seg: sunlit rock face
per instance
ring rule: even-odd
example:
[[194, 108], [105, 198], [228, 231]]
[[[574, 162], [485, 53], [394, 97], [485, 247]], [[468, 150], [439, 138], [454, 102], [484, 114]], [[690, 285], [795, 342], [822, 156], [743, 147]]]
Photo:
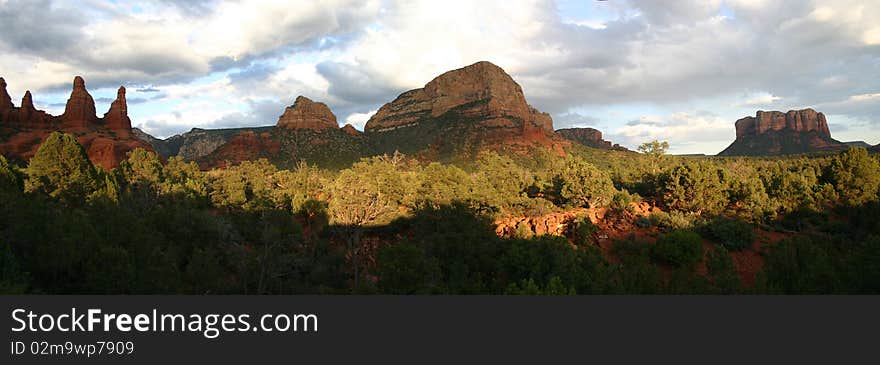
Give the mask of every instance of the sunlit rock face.
[[753, 156], [795, 154], [842, 150], [848, 148], [844, 143], [834, 140], [831, 136], [824, 113], [809, 109], [793, 110], [785, 113], [777, 111], [758, 111], [754, 117], [741, 118], [735, 122], [736, 133], [737, 139], [727, 148], [718, 155], [746, 155]]

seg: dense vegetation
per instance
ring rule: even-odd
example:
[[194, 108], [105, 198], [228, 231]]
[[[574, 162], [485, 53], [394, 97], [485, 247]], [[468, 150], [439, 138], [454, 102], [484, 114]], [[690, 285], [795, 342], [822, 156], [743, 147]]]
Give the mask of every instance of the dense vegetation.
[[[880, 293], [880, 162], [859, 147], [831, 156], [764, 159], [684, 158], [664, 155], [664, 143], [646, 144], [642, 154], [574, 148], [564, 157], [544, 152], [510, 155], [488, 152], [474, 160], [453, 165], [418, 161], [399, 154], [365, 158], [342, 170], [323, 170], [304, 162], [287, 171], [260, 159], [228, 168], [201, 172], [197, 165], [174, 157], [163, 163], [155, 154], [137, 149], [119, 167], [109, 172], [94, 166], [72, 136], [54, 132], [24, 168], [0, 161], [0, 293], [394, 293], [586, 294], [603, 293]], [[650, 234], [619, 239], [607, 251], [597, 244], [601, 228], [583, 216], [570, 223], [565, 237], [533, 234], [527, 226], [504, 238], [496, 233], [495, 219], [514, 216], [533, 217], [580, 208], [608, 208], [609, 214], [632, 218], [635, 227]], [[763, 267], [751, 283], [744, 283], [733, 258], [745, 251], [762, 257]], [[643, 200], [660, 208], [650, 214], [636, 214], [631, 207]], [[756, 246], [758, 231], [781, 235], [785, 239]]]

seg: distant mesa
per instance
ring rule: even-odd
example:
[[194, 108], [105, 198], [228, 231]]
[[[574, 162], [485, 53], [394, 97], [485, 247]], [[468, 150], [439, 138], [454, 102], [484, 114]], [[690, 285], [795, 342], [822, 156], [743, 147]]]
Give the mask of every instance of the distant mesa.
[[846, 142], [841, 142], [851, 147], [859, 147], [867, 149], [870, 149], [875, 147], [863, 141], [848, 141]]
[[315, 102], [308, 98], [303, 96], [298, 96], [293, 105], [286, 108], [284, 112], [279, 118], [276, 127], [280, 128], [297, 129], [306, 129], [319, 131], [329, 129], [339, 129], [336, 117], [325, 103]]
[[151, 145], [132, 135], [131, 122], [128, 116], [124, 87], [120, 87], [117, 98], [102, 119], [97, 116], [94, 100], [87, 90], [83, 78], [77, 75], [73, 81], [72, 90], [62, 115], [54, 116], [35, 108], [31, 92], [27, 90], [22, 98], [21, 107], [15, 107], [6, 89], [6, 81], [0, 77], [0, 154], [24, 162], [31, 158], [48, 135], [55, 130], [73, 134], [86, 150], [91, 160], [107, 169], [113, 168], [126, 158], [128, 152], [136, 148], [152, 149]]
[[568, 140], [590, 147], [600, 149], [610, 150], [629, 151], [628, 149], [617, 144], [612, 144], [612, 142], [604, 140], [603, 137], [602, 132], [593, 128], [567, 128], [565, 129], [560, 129], [555, 132], [557, 135]]
[[848, 149], [847, 145], [832, 138], [828, 126], [825, 115], [809, 108], [801, 110], [793, 110], [785, 113], [777, 111], [758, 111], [755, 117], [746, 117], [735, 121], [736, 139], [732, 144], [719, 154], [723, 156], [768, 156], [836, 151]]

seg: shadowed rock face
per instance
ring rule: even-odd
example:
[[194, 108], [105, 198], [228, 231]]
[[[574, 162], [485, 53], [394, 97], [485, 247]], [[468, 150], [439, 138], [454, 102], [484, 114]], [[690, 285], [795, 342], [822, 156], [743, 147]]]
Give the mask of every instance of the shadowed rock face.
[[586, 146], [601, 149], [611, 149], [625, 151], [629, 150], [617, 144], [613, 144], [609, 141], [604, 140], [603, 137], [602, 132], [593, 128], [568, 128], [566, 129], [560, 129], [555, 132], [557, 135], [568, 140], [579, 143]]
[[112, 103], [108, 112], [104, 114], [104, 125], [109, 129], [113, 130], [131, 132], [131, 122], [127, 113], [126, 90], [122, 85], [118, 90], [116, 99]]
[[374, 116], [370, 118], [365, 127], [367, 133], [382, 132], [411, 126], [423, 119], [440, 117], [454, 109], [459, 115], [489, 127], [516, 128], [523, 129], [536, 128], [548, 133], [553, 133], [552, 120], [549, 114], [542, 113], [529, 106], [519, 85], [501, 68], [488, 62], [483, 61], [463, 68], [447, 72], [437, 77], [420, 89], [411, 90], [400, 95], [396, 100], [381, 107]]
[[292, 106], [287, 107], [282, 116], [280, 116], [276, 126], [279, 128], [321, 130], [328, 129], [335, 129], [339, 128], [336, 117], [326, 104], [313, 101], [303, 96], [298, 96]]
[[727, 148], [718, 155], [749, 155], [753, 156], [795, 154], [840, 150], [848, 148], [847, 145], [833, 139], [824, 114], [808, 108], [801, 110], [794, 110], [784, 113], [777, 111], [758, 111], [755, 117], [747, 117], [737, 120], [735, 124], [737, 139]]
[[81, 76], [76, 76], [73, 83], [73, 89], [65, 107], [65, 111], [61, 117], [64, 127], [69, 128], [85, 128], [96, 123], [98, 119], [96, 115], [95, 103], [92, 97], [86, 89], [84, 80]]
[[5, 79], [0, 78], [0, 114], [4, 111], [9, 110], [13, 108], [13, 104], [12, 103], [11, 98], [7, 91], [7, 85]]

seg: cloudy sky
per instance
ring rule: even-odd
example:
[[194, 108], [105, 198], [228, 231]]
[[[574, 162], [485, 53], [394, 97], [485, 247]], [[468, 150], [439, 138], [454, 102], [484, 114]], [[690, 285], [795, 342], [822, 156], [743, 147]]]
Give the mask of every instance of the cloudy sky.
[[3, 34], [0, 40], [0, 76], [5, 77], [14, 100], [19, 100], [26, 89], [32, 90], [37, 107], [60, 115], [74, 75], [83, 75], [101, 114], [107, 109], [118, 85], [126, 85], [132, 124], [162, 138], [194, 128], [272, 125], [298, 94], [328, 103], [341, 122], [361, 127], [376, 109], [403, 91], [420, 87], [442, 72], [486, 59], [504, 68], [522, 85], [530, 104], [553, 115], [556, 128], [592, 126], [605, 132], [606, 138], [630, 147], [654, 138], [670, 141], [674, 153], [718, 153], [734, 139], [734, 120], [761, 110], [785, 110], [812, 107], [827, 114], [834, 138], [880, 143], [880, 0], [707, 0], [409, 1], [405, 0], [243, 1], [0, 0]]

